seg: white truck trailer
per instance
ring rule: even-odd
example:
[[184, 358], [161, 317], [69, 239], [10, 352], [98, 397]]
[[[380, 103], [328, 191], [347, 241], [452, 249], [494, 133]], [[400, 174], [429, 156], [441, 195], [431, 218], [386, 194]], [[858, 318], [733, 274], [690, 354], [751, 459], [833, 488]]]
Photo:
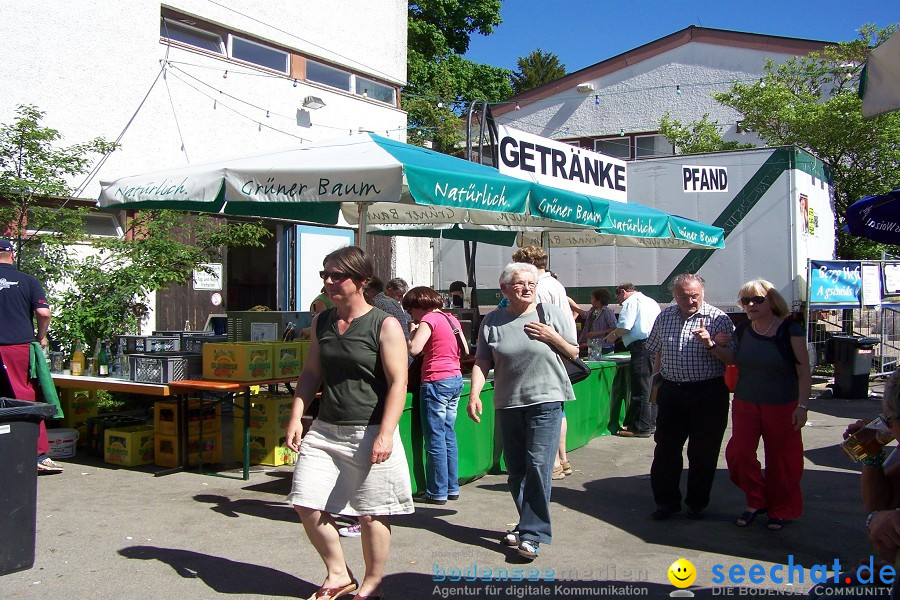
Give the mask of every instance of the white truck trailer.
[[[806, 299], [807, 259], [833, 260], [835, 247], [835, 219], [828, 167], [814, 156], [796, 147], [778, 147], [724, 152], [670, 156], [629, 162], [627, 168], [628, 200], [723, 228], [726, 234], [724, 250], [682, 250], [609, 246], [599, 247], [554, 247], [562, 238], [550, 240], [550, 266], [576, 301], [588, 303], [590, 289], [631, 281], [638, 289], [664, 303], [672, 301], [666, 285], [680, 272], [697, 272], [706, 279], [706, 300], [728, 312], [739, 312], [735, 299], [740, 286], [748, 280], [760, 277], [772, 281], [791, 306], [797, 308]], [[515, 248], [478, 244], [475, 265], [481, 312], [499, 300], [498, 276], [504, 265], [508, 263]], [[447, 240], [435, 240], [434, 280], [436, 287], [445, 291], [454, 280], [466, 281], [463, 242]]]

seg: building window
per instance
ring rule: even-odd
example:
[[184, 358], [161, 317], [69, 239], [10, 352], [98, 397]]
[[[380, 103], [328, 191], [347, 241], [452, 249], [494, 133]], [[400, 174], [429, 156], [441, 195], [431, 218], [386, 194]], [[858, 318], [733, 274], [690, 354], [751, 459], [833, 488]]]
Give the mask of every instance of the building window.
[[255, 42], [232, 35], [230, 36], [230, 56], [235, 59], [247, 62], [284, 73], [289, 73], [290, 58], [288, 53]]
[[396, 93], [394, 88], [360, 76], [355, 76], [355, 84], [356, 94], [386, 103], [391, 104], [395, 104]]
[[161, 19], [160, 33], [161, 37], [193, 46], [208, 51], [223, 55], [225, 54], [224, 45], [222, 39], [219, 35], [198, 29], [171, 19]]
[[397, 106], [397, 87], [355, 74], [349, 71], [314, 60], [285, 48], [276, 47], [261, 40], [253, 40], [234, 33], [220, 26], [178, 13], [170, 9], [161, 8], [160, 35], [163, 41], [176, 42], [207, 52], [268, 69], [292, 77], [291, 61], [305, 61], [305, 80], [394, 106]]
[[674, 147], [665, 136], [657, 134], [655, 135], [647, 135], [635, 136], [635, 158], [643, 158], [661, 156], [669, 156], [674, 154]]
[[628, 136], [618, 136], [615, 137], [594, 140], [594, 150], [603, 154], [624, 160], [631, 160], [631, 138]]
[[307, 80], [316, 82], [349, 92], [351, 90], [350, 83], [351, 76], [348, 72], [320, 63], [310, 60], [306, 60], [306, 76]]

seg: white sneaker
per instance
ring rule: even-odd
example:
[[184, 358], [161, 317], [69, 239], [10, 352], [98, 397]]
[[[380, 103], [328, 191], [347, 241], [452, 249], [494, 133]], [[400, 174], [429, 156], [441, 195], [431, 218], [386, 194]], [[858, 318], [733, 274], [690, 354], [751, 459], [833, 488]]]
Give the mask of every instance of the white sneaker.
[[37, 463], [37, 470], [38, 474], [54, 474], [63, 472], [63, 467], [57, 463], [55, 463], [51, 458], [47, 457]]
[[352, 525], [343, 527], [338, 529], [339, 535], [343, 537], [354, 538], [361, 536], [360, 525], [358, 522]]
[[523, 540], [519, 545], [517, 551], [519, 555], [530, 560], [534, 560], [539, 555], [539, 542], [531, 540]]
[[502, 543], [507, 546], [514, 547], [519, 545], [519, 532], [514, 530], [507, 531], [502, 540]]

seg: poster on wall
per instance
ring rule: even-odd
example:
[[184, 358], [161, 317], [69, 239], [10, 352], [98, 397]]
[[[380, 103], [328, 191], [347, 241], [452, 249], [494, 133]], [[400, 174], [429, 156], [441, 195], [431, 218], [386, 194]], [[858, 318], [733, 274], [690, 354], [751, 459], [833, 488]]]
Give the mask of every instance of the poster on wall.
[[861, 263], [848, 261], [815, 261], [810, 261], [810, 305], [814, 306], [834, 308], [858, 308], [860, 304], [861, 286], [862, 286]]

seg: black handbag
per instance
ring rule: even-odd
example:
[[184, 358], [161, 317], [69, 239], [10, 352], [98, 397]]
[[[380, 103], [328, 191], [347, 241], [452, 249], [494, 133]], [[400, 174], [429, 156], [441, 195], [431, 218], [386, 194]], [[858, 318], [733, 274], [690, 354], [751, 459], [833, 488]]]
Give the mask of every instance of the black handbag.
[[408, 366], [408, 373], [407, 392], [418, 393], [421, 385], [422, 379], [421, 379], [423, 363], [424, 363], [423, 353], [419, 353]]
[[[581, 381], [590, 376], [591, 369], [580, 357], [570, 358], [560, 353], [557, 348], [551, 345], [551, 347], [561, 359], [571, 383], [576, 383]], [[537, 304], [537, 310], [540, 322], [546, 324], [545, 317], [542, 304]]]

